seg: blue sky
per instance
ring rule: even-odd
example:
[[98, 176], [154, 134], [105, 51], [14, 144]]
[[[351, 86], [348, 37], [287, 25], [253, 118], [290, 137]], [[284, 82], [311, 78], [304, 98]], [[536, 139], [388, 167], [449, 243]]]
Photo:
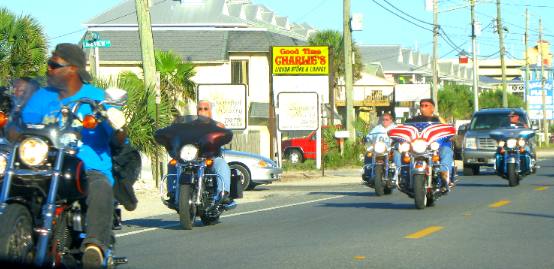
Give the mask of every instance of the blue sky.
[[[351, 0], [351, 13], [362, 13], [364, 29], [353, 34], [354, 40], [360, 44], [398, 44], [410, 48], [418, 48], [421, 52], [432, 53], [432, 32], [428, 30], [432, 28], [432, 13], [425, 10], [424, 0]], [[43, 25], [51, 47], [60, 42], [77, 42], [85, 30], [82, 23], [122, 1], [116, 0], [0, 0], [0, 7], [5, 7], [17, 14], [28, 14], [35, 18]], [[510, 57], [523, 58], [523, 36], [525, 23], [524, 10], [529, 8], [530, 45], [538, 40], [538, 19], [542, 16], [545, 39], [554, 42], [554, 17], [547, 15], [554, 13], [554, 1], [544, 0], [502, 0], [502, 18], [509, 31], [505, 34], [506, 48]], [[300, 23], [305, 22], [319, 29], [334, 29], [342, 31], [342, 0], [253, 0], [254, 3], [264, 5], [281, 16], [288, 16], [290, 21]], [[439, 39], [440, 57], [456, 57], [456, 46], [471, 52], [470, 31], [470, 14], [468, 4], [469, 0], [439, 0], [439, 22], [445, 33], [444, 38], [452, 40], [450, 46], [443, 38]], [[498, 35], [492, 31], [496, 29], [491, 22], [496, 16], [496, 0], [479, 0], [476, 8], [478, 20], [483, 28], [482, 34], [478, 37], [480, 58], [498, 58]], [[379, 6], [376, 2], [396, 13], [396, 15]], [[155, 2], [164, 0], [152, 0]]]

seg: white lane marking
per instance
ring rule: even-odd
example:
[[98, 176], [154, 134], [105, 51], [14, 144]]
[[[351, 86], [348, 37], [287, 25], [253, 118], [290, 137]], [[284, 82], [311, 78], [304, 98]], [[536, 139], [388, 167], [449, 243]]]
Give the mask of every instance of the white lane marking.
[[[268, 211], [285, 208], [308, 204], [313, 203], [334, 199], [345, 197], [345, 195], [340, 195], [324, 198], [295, 203], [279, 206], [277, 206], [261, 209], [237, 213], [226, 215], [221, 216], [221, 218], [224, 218], [237, 216], [251, 214]], [[135, 231], [127, 232], [128, 233], [117, 234], [116, 237], [121, 237], [138, 234], [153, 231], [158, 229], [175, 227], [180, 225], [180, 222], [175, 224], [171, 224], [158, 227], [154, 227]]]

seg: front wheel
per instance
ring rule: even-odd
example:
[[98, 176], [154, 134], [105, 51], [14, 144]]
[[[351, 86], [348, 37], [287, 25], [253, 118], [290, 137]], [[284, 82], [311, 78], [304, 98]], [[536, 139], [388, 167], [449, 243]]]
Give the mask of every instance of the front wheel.
[[193, 192], [192, 186], [187, 184], [180, 185], [179, 206], [179, 215], [181, 224], [185, 230], [191, 230], [193, 225], [196, 214], [196, 206], [194, 205], [192, 192]]
[[301, 151], [296, 149], [293, 149], [292, 151], [291, 149], [288, 155], [288, 159], [291, 163], [295, 164], [298, 163], [302, 163], [304, 160], [303, 156]]
[[415, 205], [417, 209], [423, 209], [426, 207], [427, 201], [425, 185], [425, 175], [414, 175], [414, 195]]
[[25, 206], [18, 204], [9, 204], [1, 217], [0, 215], [0, 227], [2, 227], [2, 231], [0, 234], [0, 259], [8, 259], [14, 262], [24, 264], [31, 264], [33, 257], [32, 253], [34, 244], [32, 234], [32, 219], [29, 212]]
[[509, 182], [509, 186], [512, 187], [517, 186], [519, 183], [519, 178], [516, 169], [516, 164], [514, 163], [509, 163], [507, 166], [507, 177]]
[[385, 184], [383, 180], [384, 175], [384, 167], [380, 165], [379, 165], [375, 167], [375, 171], [374, 186], [376, 196], [380, 196], [384, 195]]

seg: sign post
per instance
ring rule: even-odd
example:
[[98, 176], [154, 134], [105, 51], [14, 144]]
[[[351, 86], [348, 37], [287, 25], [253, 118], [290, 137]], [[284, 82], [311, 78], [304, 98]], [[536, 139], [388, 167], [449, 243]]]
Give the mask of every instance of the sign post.
[[95, 77], [98, 77], [99, 73], [100, 62], [99, 55], [99, 48], [101, 47], [106, 48], [111, 47], [111, 41], [109, 40], [100, 40], [99, 34], [96, 32], [91, 32], [88, 37], [88, 39], [84, 39], [82, 43], [82, 47], [85, 48], [93, 48], [94, 50], [94, 54], [95, 64], [94, 73]]

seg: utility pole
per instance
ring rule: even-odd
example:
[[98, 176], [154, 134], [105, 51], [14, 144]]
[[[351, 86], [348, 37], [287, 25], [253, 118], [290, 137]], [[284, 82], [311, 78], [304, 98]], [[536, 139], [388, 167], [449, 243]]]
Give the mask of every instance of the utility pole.
[[525, 102], [526, 110], [529, 111], [529, 106], [527, 97], [528, 95], [528, 87], [529, 83], [528, 82], [530, 78], [529, 73], [530, 75], [529, 66], [528, 45], [528, 10], [526, 7], [525, 16], [525, 31], [524, 38], [525, 58], [525, 69], [524, 90], [524, 97]]
[[548, 129], [549, 129], [546, 110], [546, 91], [545, 87], [546, 79], [544, 73], [543, 47], [542, 32], [542, 20], [543, 19], [539, 18], [539, 45], [538, 43], [540, 57], [541, 73], [541, 81], [542, 103], [542, 110], [543, 118], [542, 116], [543, 124], [544, 141], [548, 146], [549, 140]]
[[[137, 18], [141, 48], [141, 49], [145, 90], [151, 87], [155, 87], [156, 93], [156, 100], [155, 98], [156, 109], [155, 128], [159, 129], [159, 106], [161, 102], [161, 95], [159, 87], [156, 87], [156, 72], [153, 40], [151, 24], [150, 11], [151, 4], [150, 0], [135, 0], [135, 6], [137, 14]], [[160, 173], [158, 162], [159, 164], [158, 154], [155, 154], [155, 158], [153, 166], [154, 178], [157, 187]]]
[[353, 80], [352, 67], [352, 44], [351, 27], [350, 4], [350, 0], [343, 0], [343, 31], [344, 49], [344, 53], [345, 75], [345, 91], [346, 123], [346, 128], [349, 133], [350, 142], [354, 142], [356, 134], [353, 126], [354, 120], [354, 115], [352, 99]]
[[470, 0], [471, 8], [471, 15], [472, 33], [472, 37], [471, 35], [472, 41], [473, 63], [473, 83], [474, 105], [474, 110], [475, 112], [479, 110], [478, 95], [479, 97], [478, 75], [478, 71], [476, 41], [476, 28], [475, 13], [475, 0]]
[[500, 0], [497, 0], [497, 30], [499, 37], [500, 56], [502, 75], [502, 91], [503, 89], [502, 101], [503, 107], [506, 108], [508, 107], [507, 89], [506, 74], [506, 66], [504, 56], [505, 58], [505, 51], [503, 33], [503, 28], [501, 18], [501, 5]]
[[439, 26], [438, 23], [438, 0], [433, 0], [433, 52], [432, 63], [433, 81], [432, 94], [432, 98], [435, 103], [435, 109], [436, 113], [439, 113], [438, 96], [438, 67], [437, 69], [438, 47]]

